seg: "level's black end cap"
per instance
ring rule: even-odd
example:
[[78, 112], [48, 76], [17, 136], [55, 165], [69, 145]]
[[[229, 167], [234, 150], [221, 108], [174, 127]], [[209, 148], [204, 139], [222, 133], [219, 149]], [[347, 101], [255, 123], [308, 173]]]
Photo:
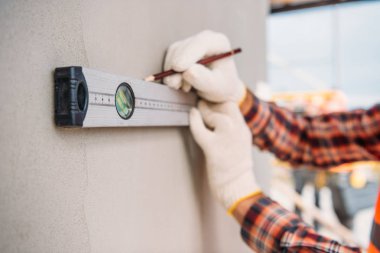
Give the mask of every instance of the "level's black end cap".
[[55, 94], [55, 125], [63, 127], [82, 127], [88, 107], [88, 90], [86, 81], [81, 66], [70, 66], [68, 67], [62, 67], [56, 68], [54, 72]]

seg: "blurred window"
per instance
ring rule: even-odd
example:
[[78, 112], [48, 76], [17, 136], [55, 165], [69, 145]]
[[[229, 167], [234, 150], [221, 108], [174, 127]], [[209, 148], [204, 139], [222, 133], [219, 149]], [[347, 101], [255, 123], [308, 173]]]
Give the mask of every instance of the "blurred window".
[[269, 17], [268, 24], [268, 79], [273, 92], [292, 91], [307, 91], [339, 88], [349, 97], [349, 108], [367, 107], [380, 102], [380, 1], [364, 1], [310, 9], [274, 14]]

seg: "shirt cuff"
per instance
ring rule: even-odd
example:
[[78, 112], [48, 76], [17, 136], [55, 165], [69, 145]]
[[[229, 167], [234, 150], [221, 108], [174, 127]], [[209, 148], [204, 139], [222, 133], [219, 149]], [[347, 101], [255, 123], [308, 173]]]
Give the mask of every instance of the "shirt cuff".
[[241, 230], [241, 235], [243, 239], [250, 247], [258, 252], [277, 252], [281, 247], [281, 239], [284, 233], [292, 228], [296, 228], [300, 220], [296, 214], [287, 211], [278, 204], [263, 194], [261, 197], [256, 200], [247, 213], [244, 219]]
[[248, 200], [246, 199], [252, 198], [261, 194], [262, 194], [262, 192], [259, 188], [258, 190], [254, 191], [248, 195], [243, 197], [239, 199], [230, 207], [229, 208], [227, 212], [230, 215], [232, 215], [235, 210], [239, 204], [243, 201]]

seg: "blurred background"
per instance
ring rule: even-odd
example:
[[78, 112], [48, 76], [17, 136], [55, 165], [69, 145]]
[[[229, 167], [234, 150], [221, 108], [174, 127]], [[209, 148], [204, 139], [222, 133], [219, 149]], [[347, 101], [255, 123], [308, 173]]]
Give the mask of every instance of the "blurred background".
[[[263, 98], [277, 103], [303, 115], [316, 115], [329, 112], [369, 107], [380, 101], [380, 36], [378, 24], [380, 20], [380, 1], [340, 1], [272, 0], [267, 22], [267, 55], [268, 79], [267, 83], [258, 83], [258, 92]], [[325, 228], [340, 223], [351, 230], [356, 240], [364, 246], [368, 245], [373, 213], [373, 207], [377, 194], [380, 165], [375, 162], [362, 162], [342, 165], [331, 172], [311, 171], [302, 168], [294, 170], [287, 164], [280, 162], [273, 158], [272, 163], [274, 167], [271, 195], [283, 205], [301, 214], [307, 222], [322, 233], [341, 241], [340, 232]], [[294, 197], [286, 197], [277, 186], [278, 182], [285, 182], [303, 197], [298, 206]], [[311, 211], [301, 212], [302, 204], [317, 206], [329, 224], [321, 225]]]

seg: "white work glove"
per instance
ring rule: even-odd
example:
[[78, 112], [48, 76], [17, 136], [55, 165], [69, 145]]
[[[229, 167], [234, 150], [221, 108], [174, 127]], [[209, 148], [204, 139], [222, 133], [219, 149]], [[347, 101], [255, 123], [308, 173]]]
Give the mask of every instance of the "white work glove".
[[245, 86], [238, 76], [233, 57], [229, 57], [215, 61], [207, 66], [195, 63], [200, 59], [232, 50], [228, 38], [223, 34], [210, 31], [205, 31], [182, 41], [178, 41], [170, 46], [166, 56], [164, 68], [166, 70], [173, 69], [178, 72], [182, 72], [182, 74], [176, 74], [165, 78], [164, 83], [175, 89], [181, 89], [187, 93], [192, 87], [196, 89], [199, 96], [209, 101], [216, 102], [228, 102], [226, 101], [238, 102], [245, 96]]
[[259, 192], [259, 188], [256, 183], [253, 172], [253, 163], [251, 150], [252, 140], [251, 133], [244, 120], [238, 107], [235, 103], [231, 102], [220, 104], [211, 104], [204, 101], [200, 101], [198, 106], [199, 110], [193, 108], [190, 113], [190, 128], [195, 140], [203, 150], [206, 158], [207, 173], [210, 187], [213, 193], [226, 209], [231, 213], [239, 202]]

